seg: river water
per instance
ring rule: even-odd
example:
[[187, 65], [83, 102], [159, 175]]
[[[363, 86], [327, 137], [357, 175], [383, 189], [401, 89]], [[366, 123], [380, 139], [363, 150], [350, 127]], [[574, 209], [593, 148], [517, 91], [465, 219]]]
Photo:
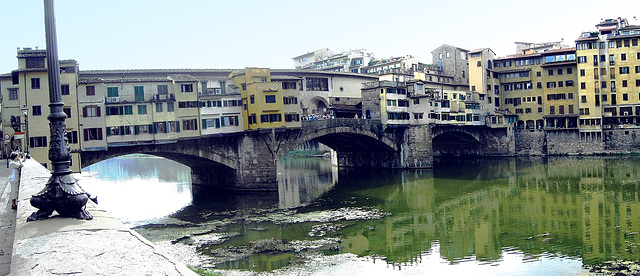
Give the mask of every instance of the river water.
[[189, 168], [169, 160], [145, 155], [130, 155], [101, 162], [83, 169], [80, 182], [86, 190], [99, 196], [101, 206], [156, 244], [190, 266], [230, 275], [274, 274], [279, 275], [422, 275], [426, 274], [523, 275], [579, 275], [585, 273], [584, 264], [596, 264], [615, 259], [640, 260], [640, 157], [576, 157], [469, 159], [437, 159], [434, 170], [372, 170], [335, 168], [325, 159], [281, 159], [278, 164], [279, 192], [240, 194], [191, 186]]

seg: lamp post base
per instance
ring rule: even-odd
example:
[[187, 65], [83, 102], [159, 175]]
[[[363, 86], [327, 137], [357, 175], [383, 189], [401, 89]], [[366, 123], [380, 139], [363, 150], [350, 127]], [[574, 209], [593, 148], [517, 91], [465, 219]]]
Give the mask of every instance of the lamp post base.
[[97, 203], [97, 198], [90, 198], [90, 195], [83, 190], [72, 175], [68, 174], [65, 175], [52, 175], [49, 179], [44, 189], [31, 197], [30, 201], [31, 205], [39, 209], [28, 217], [27, 221], [43, 220], [49, 218], [55, 210], [60, 216], [64, 217], [89, 220], [94, 218], [84, 207], [89, 199]]

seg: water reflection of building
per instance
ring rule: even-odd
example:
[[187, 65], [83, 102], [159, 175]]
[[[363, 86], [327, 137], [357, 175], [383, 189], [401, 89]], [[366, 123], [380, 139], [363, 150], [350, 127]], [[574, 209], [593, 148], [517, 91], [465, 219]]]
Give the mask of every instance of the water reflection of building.
[[[631, 160], [587, 158], [551, 158], [547, 163], [541, 160], [518, 162], [512, 160], [488, 170], [470, 166], [465, 174], [458, 173], [458, 177], [449, 177], [436, 172], [434, 176], [411, 177], [404, 175], [395, 179], [402, 184], [382, 186], [359, 191], [360, 196], [380, 199], [380, 208], [393, 214], [372, 225], [376, 229], [346, 231], [345, 243], [358, 243], [358, 254], [385, 256], [388, 263], [409, 263], [430, 249], [432, 243], [439, 240], [441, 257], [453, 262], [472, 257], [482, 260], [499, 260], [504, 248], [516, 248], [531, 256], [538, 256], [547, 252], [551, 253], [583, 258], [585, 264], [609, 260], [614, 256], [623, 259], [635, 259], [639, 255], [640, 233], [640, 196], [639, 192], [640, 159]], [[504, 173], [510, 169], [512, 174]], [[356, 252], [343, 248], [347, 252]]]
[[[338, 169], [323, 159], [296, 159], [290, 160], [285, 158], [278, 161], [278, 178], [279, 208], [293, 208], [312, 201], [332, 188], [335, 184], [336, 179], [333, 171]], [[309, 173], [311, 171], [316, 173]]]

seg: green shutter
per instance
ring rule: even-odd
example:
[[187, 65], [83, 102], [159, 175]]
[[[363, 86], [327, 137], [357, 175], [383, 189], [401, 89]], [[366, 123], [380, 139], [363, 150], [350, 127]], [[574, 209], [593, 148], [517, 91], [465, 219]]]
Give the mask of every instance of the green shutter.
[[140, 102], [144, 101], [144, 87], [142, 86], [136, 86], [134, 87], [135, 95], [135, 101]]
[[221, 127], [220, 124], [220, 120], [221, 119], [217, 118], [215, 120], [215, 126], [216, 128], [220, 128]]
[[202, 119], [202, 129], [204, 129], [202, 130], [207, 129], [206, 119]]

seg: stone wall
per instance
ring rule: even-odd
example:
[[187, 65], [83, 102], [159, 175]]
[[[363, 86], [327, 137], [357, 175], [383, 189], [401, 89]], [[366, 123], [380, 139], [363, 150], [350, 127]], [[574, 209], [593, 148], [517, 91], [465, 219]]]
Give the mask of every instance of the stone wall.
[[432, 136], [431, 127], [423, 125], [424, 126], [413, 126], [407, 129], [404, 142], [401, 148], [401, 156], [400, 156], [403, 167], [408, 168], [429, 168], [433, 167], [433, 161]]
[[481, 132], [483, 139], [481, 139], [481, 146], [483, 155], [494, 156], [514, 156], [516, 147], [514, 135], [512, 126], [505, 128], [483, 128]]
[[625, 128], [623, 129], [619, 129], [607, 130], [603, 131], [603, 138], [605, 146], [604, 148], [607, 152], [614, 153], [636, 153], [640, 152], [640, 128]]
[[516, 155], [521, 156], [540, 156], [546, 154], [546, 136], [544, 131], [540, 130], [517, 130], [515, 134]]
[[577, 130], [555, 130], [546, 132], [546, 155], [589, 155], [604, 153], [604, 144], [600, 141], [588, 139], [581, 139], [581, 133]]

